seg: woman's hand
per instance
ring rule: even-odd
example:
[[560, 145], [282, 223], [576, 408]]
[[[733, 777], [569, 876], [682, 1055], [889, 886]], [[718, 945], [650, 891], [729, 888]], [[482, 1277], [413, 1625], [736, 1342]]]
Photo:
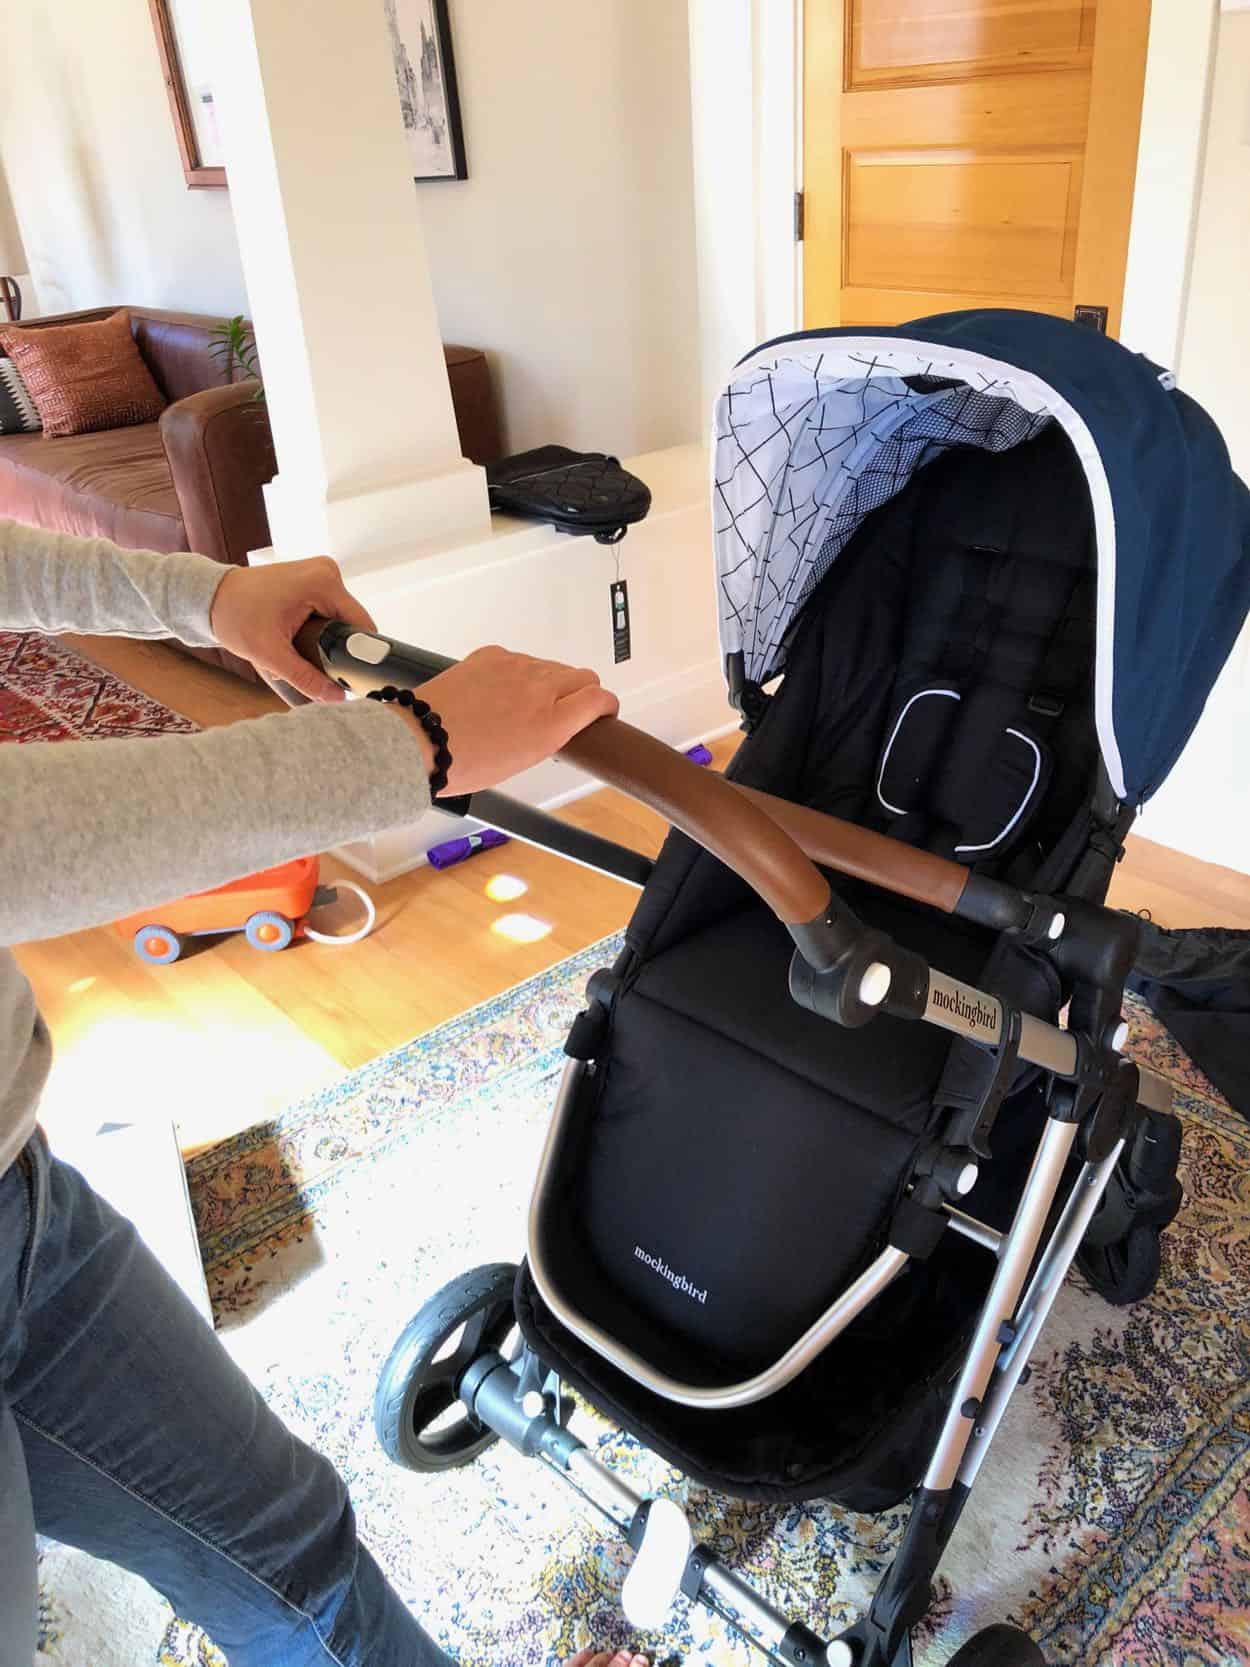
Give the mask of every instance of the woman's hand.
[[[620, 705], [615, 695], [601, 686], [596, 673], [490, 646], [476, 650], [459, 663], [421, 686], [415, 693], [441, 716], [453, 762], [446, 791], [450, 795], [466, 794], [491, 786], [557, 753], [576, 734], [600, 717], [616, 715]], [[409, 713], [402, 714], [418, 733], [431, 767], [433, 758], [428, 739]]]
[[312, 701], [342, 701], [345, 691], [296, 652], [292, 638], [311, 615], [320, 615], [373, 631], [377, 628], [366, 610], [346, 589], [336, 563], [327, 556], [254, 568], [232, 567], [218, 587], [211, 610], [210, 627], [219, 645], [255, 665], [264, 675], [284, 682]]

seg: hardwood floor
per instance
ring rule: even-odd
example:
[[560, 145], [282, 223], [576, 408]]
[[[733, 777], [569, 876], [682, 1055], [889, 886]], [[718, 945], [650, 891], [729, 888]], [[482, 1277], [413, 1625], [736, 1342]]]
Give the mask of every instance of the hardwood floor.
[[[440, 874], [426, 867], [371, 890], [379, 910], [375, 933], [358, 945], [339, 948], [304, 942], [276, 956], [260, 955], [239, 937], [205, 940], [173, 967], [146, 966], [109, 927], [24, 946], [17, 952], [52, 1028], [58, 1059], [45, 1107], [46, 1121], [96, 1127], [105, 1118], [175, 1117], [185, 1151], [194, 1149], [274, 1114], [286, 1104], [615, 931], [627, 921], [637, 894], [635, 889], [514, 841]], [[1197, 862], [1135, 837], [1115, 878], [1111, 901], [1121, 908], [1147, 908], [1161, 925], [1219, 924], [1250, 927], [1250, 877]], [[281, 708], [278, 699], [160, 644], [66, 638], [72, 646], [206, 728]], [[658, 849], [664, 830], [659, 819], [626, 796], [604, 789], [566, 808], [567, 819], [650, 853]], [[325, 880], [353, 872], [327, 858]], [[717, 764], [732, 752], [732, 738], [713, 747]], [[504, 902], [491, 897], [501, 879], [514, 895]]]

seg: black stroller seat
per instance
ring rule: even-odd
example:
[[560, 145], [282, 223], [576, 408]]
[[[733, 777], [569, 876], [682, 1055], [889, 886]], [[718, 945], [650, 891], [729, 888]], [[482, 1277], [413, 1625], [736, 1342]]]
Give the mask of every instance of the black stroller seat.
[[[790, 935], [736, 877], [681, 835], [672, 835], [633, 920], [606, 1044], [565, 1159], [567, 1209], [550, 1231], [547, 1266], [577, 1308], [588, 1302], [603, 1326], [666, 1374], [697, 1384], [748, 1376], [775, 1360], [885, 1245], [900, 1197], [946, 1112], [940, 1091], [953, 1051], [950, 1037], [885, 1016], [862, 1030], [834, 1026], [795, 1003], [787, 987]], [[1092, 534], [1078, 467], [1065, 436], [1053, 426], [1001, 455], [956, 452], [931, 465], [867, 522], [810, 599], [788, 651], [786, 678], [728, 772], [734, 780], [950, 855], [974, 843], [977, 870], [1032, 884], [1081, 817], [1098, 759], [1092, 719]], [[593, 1386], [575, 1368], [578, 1347], [521, 1275], [520, 1316], [548, 1360], [556, 1355], [573, 1383], [711, 1484], [749, 1493], [820, 1491], [863, 1506], [858, 1475], [882, 1503], [883, 1456], [865, 1437], [865, 1419], [886, 1432], [897, 1499], [913, 1484], [930, 1434], [929, 1415], [916, 1415], [910, 1463], [901, 1461], [898, 1390], [943, 1367], [984, 1294], [987, 1270], [956, 1243], [911, 1275], [808, 1369], [820, 1387], [686, 1425], [678, 1408], [647, 1406], [647, 1393], [595, 1362]], [[996, 934], [831, 874], [854, 913], [956, 979], [1005, 995], [1052, 1023], [1065, 996], [1041, 956], [994, 954]], [[1027, 1075], [1000, 1124], [994, 1159], [968, 1205], [983, 1219], [1001, 1221], [1035, 1142], [1043, 1107]], [[841, 1442], [829, 1402], [854, 1361], [854, 1445], [867, 1456], [861, 1467]], [[747, 1472], [739, 1428], [765, 1423], [763, 1470]], [[797, 1405], [812, 1398], [806, 1460], [794, 1458]], [[917, 1310], [941, 1315], [926, 1359]]]

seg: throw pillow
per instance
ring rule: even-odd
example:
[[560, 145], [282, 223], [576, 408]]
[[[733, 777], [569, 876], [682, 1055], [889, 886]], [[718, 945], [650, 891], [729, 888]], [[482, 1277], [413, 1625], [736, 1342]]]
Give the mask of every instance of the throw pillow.
[[14, 328], [0, 333], [0, 348], [9, 354], [24, 379], [47, 436], [64, 436], [155, 421], [167, 403], [140, 354], [131, 334], [129, 312], [123, 309], [102, 320], [41, 328]]
[[24, 432], [38, 432], [41, 427], [39, 416], [33, 401], [16, 366], [9, 357], [0, 357], [0, 435]]

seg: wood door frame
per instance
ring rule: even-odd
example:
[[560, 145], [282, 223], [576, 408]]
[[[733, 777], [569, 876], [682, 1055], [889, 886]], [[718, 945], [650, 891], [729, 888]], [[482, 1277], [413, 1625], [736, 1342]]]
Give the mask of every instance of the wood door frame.
[[[1176, 365], [1188, 292], [1188, 274], [1201, 180], [1202, 133], [1205, 129], [1218, 19], [1218, 0], [1153, 0], [1136, 177], [1151, 187], [1149, 200], [1133, 202], [1123, 308], [1127, 343], [1165, 364]], [[724, 27], [746, 32], [758, 73], [762, 56], [759, 31], [762, 18], [775, 33], [769, 72], [785, 79], [787, 38], [791, 83], [776, 90], [778, 102], [797, 111], [792, 170], [776, 165], [760, 173], [754, 205], [749, 192], [726, 193], [709, 186], [704, 174], [716, 167], [716, 147], [696, 141], [694, 163], [700, 257], [699, 282], [704, 393], [707, 400], [735, 359], [754, 345], [756, 321], [766, 315], [765, 332], [778, 335], [802, 326], [804, 245], [791, 246], [794, 263], [793, 305], [787, 318], [784, 296], [763, 307], [764, 279], [756, 275], [754, 310], [737, 302], [726, 311], [722, 275], [715, 270], [714, 250], [724, 246], [725, 218], [751, 220], [739, 242], [782, 225], [803, 182], [804, 0], [720, 0]], [[706, 62], [700, 31], [691, 26], [692, 82], [703, 85], [716, 67]], [[808, 209], [807, 238], [830, 236]], [[1177, 135], [1190, 135], [1183, 165], [1177, 165]], [[1178, 42], [1186, 52], [1183, 73], [1178, 76]], [[696, 100], [694, 119], [698, 131], [702, 117]], [[693, 18], [699, 0], [688, 0]]]
[[[1206, 125], [1216, 45], [1219, 0], [1152, 0], [1143, 102], [1138, 140], [1137, 189], [1125, 233], [1127, 247], [1122, 312], [1129, 344], [1172, 366], [1178, 361], [1201, 182], [1202, 138]], [[824, 73], [842, 78], [843, 31], [825, 8], [798, 2], [796, 20], [796, 66], [802, 111], [809, 99], [809, 56], [814, 42]], [[813, 257], [836, 271], [840, 256], [840, 204], [824, 210], [808, 201], [794, 327], [799, 328], [805, 315], [804, 276]], [[1102, 287], [1103, 275], [1078, 268], [1077, 288]], [[802, 189], [803, 133], [801, 114], [794, 189]], [[1177, 168], [1177, 133], [1191, 135], [1191, 149]], [[1166, 193], [1156, 191], [1150, 200], [1139, 200], [1140, 187], [1166, 179]], [[1106, 30], [1094, 50], [1106, 52], [1120, 49]], [[1177, 74], [1177, 42], [1185, 43], [1184, 75]], [[822, 142], [837, 147], [836, 123], [831, 123]], [[1096, 179], [1086, 185], [1094, 203], [1103, 187]], [[1091, 111], [1091, 122], [1104, 114]]]
[[[1094, 38], [1094, 70], [1089, 129], [1094, 166], [1084, 166], [1081, 190], [1081, 215], [1096, 216], [1101, 225], [1112, 224], [1112, 258], [1100, 260], [1096, 252], [1079, 248], [1074, 281], [1074, 304], [1108, 305], [1108, 332], [1119, 333], [1123, 289], [1126, 281], [1133, 200], [1125, 201], [1117, 187], [1129, 157], [1138, 150], [1140, 119], [1134, 92], [1136, 79], [1129, 80], [1129, 110], [1124, 97], [1125, 75], [1115, 73], [1120, 66], [1134, 79], [1139, 65], [1145, 64], [1147, 73], [1151, 0], [1144, 10], [1140, 0], [1098, 0], [1099, 25]], [[806, 309], [807, 276], [816, 272], [822, 294], [837, 296], [841, 287], [843, 189], [836, 197], [816, 202], [806, 193], [805, 246], [800, 264], [804, 289], [802, 316], [807, 328], [839, 324], [842, 320], [829, 317], [827, 304], [818, 318]], [[801, 53], [804, 111], [814, 105], [818, 89], [843, 85], [847, 0], [837, 4], [805, 5]], [[840, 99], [832, 112], [827, 107], [827, 92], [820, 123], [809, 135], [804, 122], [800, 140], [800, 158], [819, 147], [825, 178], [843, 173], [839, 129]], [[1166, 5], [1168, 0], [1153, 0], [1153, 6]]]

